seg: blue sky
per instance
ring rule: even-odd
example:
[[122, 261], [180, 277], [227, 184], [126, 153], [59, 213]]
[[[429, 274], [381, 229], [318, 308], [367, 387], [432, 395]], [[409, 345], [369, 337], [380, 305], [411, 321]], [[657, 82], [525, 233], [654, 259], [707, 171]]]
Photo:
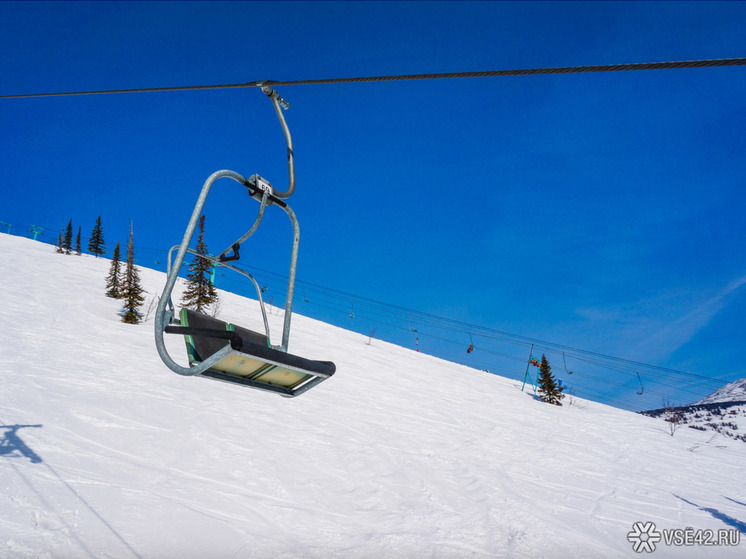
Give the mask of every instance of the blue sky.
[[[746, 67], [284, 87], [277, 90], [292, 104], [286, 116], [295, 143], [297, 188], [290, 202], [302, 226], [297, 310], [367, 334], [375, 327], [379, 336], [432, 353], [522, 379], [529, 348], [476, 330], [368, 303], [363, 298], [524, 337], [728, 381], [746, 376], [741, 357], [746, 274], [743, 240]], [[743, 57], [746, 2], [44, 2], [4, 2], [0, 4], [1, 94], [139, 88], [321, 78]], [[260, 175], [281, 186], [287, 182], [283, 137], [269, 101], [258, 89], [241, 89], [0, 100], [0, 126], [5, 140], [0, 161], [1, 219], [21, 233], [31, 224], [48, 227], [46, 241], [71, 219], [86, 239], [100, 214], [109, 251], [117, 241], [126, 242], [129, 218], [133, 219], [139, 264], [162, 269], [165, 249], [179, 242], [204, 179], [219, 168]], [[577, 391], [626, 407], [659, 407], [663, 394], [682, 402], [712, 390], [710, 383], [679, 394], [681, 376], [640, 399], [634, 368], [617, 371], [570, 358], [569, 368], [588, 372]], [[206, 209], [208, 248], [220, 251], [251, 226], [258, 207], [230, 180], [215, 186]], [[268, 217], [241, 263], [260, 269], [257, 276], [282, 298], [275, 274], [287, 274], [291, 230], [284, 215]], [[244, 292], [246, 285], [221, 275], [217, 285]], [[561, 351], [547, 355], [558, 373], [563, 370]], [[652, 383], [663, 373], [645, 369], [642, 381]], [[472, 340], [478, 350], [467, 356], [464, 349]]]

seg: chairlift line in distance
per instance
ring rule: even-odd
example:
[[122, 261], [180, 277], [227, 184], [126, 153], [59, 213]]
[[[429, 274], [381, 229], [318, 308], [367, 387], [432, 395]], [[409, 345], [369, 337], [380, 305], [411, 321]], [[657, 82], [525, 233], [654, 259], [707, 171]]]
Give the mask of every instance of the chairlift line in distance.
[[[297, 217], [285, 200], [293, 194], [295, 187], [294, 161], [292, 139], [282, 111], [290, 106], [271, 88], [266, 86], [261, 89], [271, 100], [283, 130], [287, 147], [289, 185], [287, 191], [279, 191], [268, 181], [257, 174], [245, 177], [231, 170], [215, 171], [204, 183], [181, 243], [171, 248], [168, 254], [166, 283], [155, 314], [155, 342], [158, 353], [165, 365], [175, 373], [185, 376], [199, 376], [279, 394], [286, 397], [295, 397], [331, 377], [336, 371], [335, 363], [327, 361], [315, 361], [288, 353], [288, 348], [300, 233]], [[215, 182], [222, 178], [230, 178], [246, 187], [250, 196], [261, 204], [252, 228], [218, 255], [198, 255], [218, 267], [230, 269], [248, 278], [255, 287], [264, 325], [264, 333], [257, 332], [187, 309], [181, 309], [177, 317], [171, 297], [172, 292], [187, 253], [198, 254], [189, 247], [209, 192]], [[250, 273], [231, 264], [240, 258], [239, 251], [241, 245], [253, 235], [262, 221], [266, 209], [273, 206], [282, 209], [290, 219], [294, 231], [286, 296], [282, 340], [279, 345], [272, 345], [269, 324], [262, 294], [265, 290]], [[164, 333], [183, 335], [190, 366], [184, 367], [175, 362], [166, 349]], [[172, 265], [172, 254], [177, 252]]]

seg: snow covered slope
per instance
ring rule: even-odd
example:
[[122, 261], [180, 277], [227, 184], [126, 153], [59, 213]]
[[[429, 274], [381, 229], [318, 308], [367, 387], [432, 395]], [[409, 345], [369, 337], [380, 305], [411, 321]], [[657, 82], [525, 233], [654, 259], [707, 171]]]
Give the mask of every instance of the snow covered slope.
[[684, 406], [664, 408], [640, 412], [648, 417], [662, 418], [673, 424], [670, 428], [685, 426], [697, 430], [714, 432], [746, 443], [746, 377], [727, 384], [701, 400], [694, 404]]
[[746, 402], [746, 378], [742, 378], [727, 384], [701, 400], [696, 404], [705, 404], [725, 402], [734, 402], [738, 401], [742, 402]]
[[[152, 320], [138, 327], [118, 322], [119, 302], [102, 296], [109, 260], [55, 254], [52, 246], [0, 233], [0, 558], [277, 558], [602, 558], [638, 556], [627, 538], [635, 522], [653, 522], [658, 530], [685, 528], [746, 531], [745, 443], [684, 428], [671, 436], [664, 421], [576, 399], [559, 408], [536, 401], [518, 383], [375, 340], [295, 315], [289, 350], [306, 358], [335, 360], [338, 374], [300, 398], [291, 399], [202, 379], [179, 377], [163, 366], [154, 349]], [[743, 557], [745, 547], [675, 547], [659, 540], [655, 557]], [[256, 303], [224, 292], [221, 318], [258, 329]], [[142, 268], [141, 277], [152, 298], [163, 287], [164, 275]], [[282, 315], [271, 315], [273, 330], [279, 336]], [[173, 337], [173, 353], [184, 352], [183, 342]]]

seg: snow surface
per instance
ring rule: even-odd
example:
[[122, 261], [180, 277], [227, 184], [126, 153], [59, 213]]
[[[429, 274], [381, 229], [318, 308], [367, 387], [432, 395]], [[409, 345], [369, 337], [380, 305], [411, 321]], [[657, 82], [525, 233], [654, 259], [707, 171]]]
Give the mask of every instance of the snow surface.
[[[2, 335], [0, 347], [0, 556], [18, 558], [469, 558], [508, 557], [583, 558], [638, 557], [627, 538], [634, 522], [654, 522], [657, 528], [738, 529], [746, 541], [746, 443], [685, 428], [671, 436], [664, 421], [578, 399], [559, 407], [543, 404], [520, 390], [520, 383], [375, 340], [300, 316], [293, 316], [290, 352], [337, 363], [337, 375], [296, 400], [204, 379], [179, 377], [162, 365], [153, 345], [153, 319], [137, 327], [119, 322], [119, 302], [103, 296], [109, 261], [91, 256], [58, 255], [50, 245], [0, 233], [0, 320]], [[252, 328], [261, 327], [256, 302], [223, 292], [221, 318]], [[744, 547], [674, 547], [658, 542], [655, 557], [744, 557]], [[164, 274], [141, 268], [142, 282], [152, 297], [163, 288]], [[169, 336], [172, 353], [186, 357], [181, 339]], [[282, 317], [278, 309], [270, 318], [277, 344]]]
[[708, 396], [697, 402], [697, 404], [703, 404], [723, 402], [729, 402], [742, 401], [746, 402], [746, 378], [742, 378], [725, 385]]

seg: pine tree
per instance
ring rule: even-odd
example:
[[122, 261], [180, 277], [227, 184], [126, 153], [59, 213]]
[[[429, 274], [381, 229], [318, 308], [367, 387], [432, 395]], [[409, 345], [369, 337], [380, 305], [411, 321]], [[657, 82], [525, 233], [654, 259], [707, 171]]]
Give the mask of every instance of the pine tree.
[[88, 251], [96, 257], [105, 254], [105, 244], [101, 222], [101, 217], [99, 216], [96, 220], [88, 245]]
[[115, 247], [110, 268], [109, 274], [106, 281], [106, 296], [113, 298], [120, 298], [122, 287], [121, 261], [120, 244], [118, 241]]
[[130, 233], [127, 248], [127, 257], [125, 275], [120, 298], [124, 300], [124, 305], [122, 311], [122, 321], [126, 323], [137, 324], [142, 321], [142, 314], [138, 311], [145, 299], [143, 295], [144, 291], [140, 283], [139, 273], [135, 263], [132, 225], [130, 222]]
[[63, 247], [67, 255], [71, 254], [72, 248], [72, 235], [73, 237], [72, 221], [70, 220], [67, 227], [64, 237], [64, 243]]
[[[187, 276], [186, 288], [182, 297], [182, 303], [184, 307], [192, 309], [198, 312], [205, 312], [210, 305], [215, 305], [218, 301], [218, 293], [210, 279], [211, 275], [212, 263], [208, 260], [197, 255], [189, 266], [189, 272]], [[207, 255], [207, 248], [203, 238], [204, 234], [204, 228], [205, 216], [202, 215], [199, 222], [199, 235], [197, 244], [194, 250], [200, 255]]]
[[58, 236], [58, 242], [56, 250], [56, 253], [63, 254], [64, 252], [64, 244], [63, 235], [61, 231]]
[[75, 242], [75, 251], [77, 255], [81, 255], [82, 251], [81, 242], [81, 227], [79, 226]]
[[541, 400], [545, 402], [561, 406], [561, 399], [564, 398], [563, 389], [556, 381], [551, 372], [551, 368], [545, 356], [546, 355], [542, 355], [538, 383], [538, 388], [537, 392]]

